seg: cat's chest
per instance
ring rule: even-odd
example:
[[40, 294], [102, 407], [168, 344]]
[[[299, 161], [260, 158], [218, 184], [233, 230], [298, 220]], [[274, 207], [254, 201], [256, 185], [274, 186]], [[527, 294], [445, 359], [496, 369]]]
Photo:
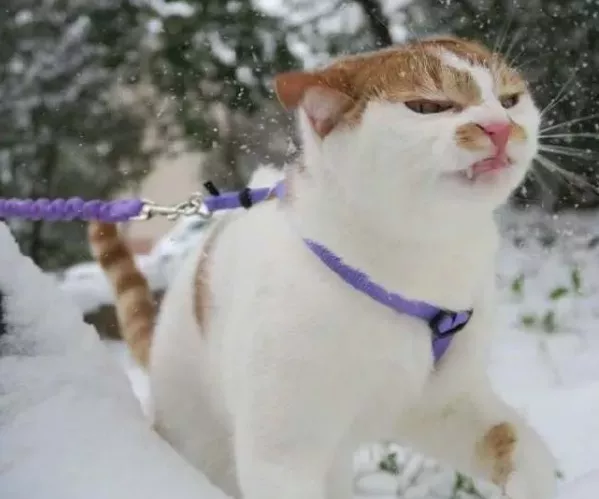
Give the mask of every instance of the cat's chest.
[[[246, 294], [259, 299], [259, 317], [282, 324], [294, 331], [293, 338], [311, 348], [312, 342], [322, 346], [329, 342], [333, 354], [348, 352], [367, 363], [372, 362], [387, 365], [393, 370], [399, 365], [430, 365], [432, 354], [432, 332], [426, 320], [413, 316], [400, 307], [389, 306], [376, 298], [377, 292], [372, 293], [373, 285], [382, 291], [395, 294], [409, 301], [424, 301], [436, 307], [459, 311], [472, 309], [480, 295], [489, 271], [489, 259], [476, 248], [466, 251], [449, 251], [437, 256], [434, 248], [417, 251], [396, 252], [390, 262], [385, 254], [377, 261], [378, 253], [374, 247], [372, 258], [365, 267], [354, 266], [351, 253], [342, 257], [345, 267], [332, 263], [297, 240], [269, 258], [267, 264], [251, 266], [255, 277], [246, 282], [253, 283]], [[346, 267], [352, 267], [356, 272], [351, 275]], [[372, 285], [364, 285], [364, 280], [369, 280]], [[265, 282], [263, 276], [269, 276]]]
[[310, 360], [316, 365], [329, 365], [328, 370], [345, 370], [352, 378], [356, 373], [359, 379], [371, 387], [378, 385], [391, 387], [398, 377], [414, 376], [415, 383], [422, 379], [430, 369], [432, 361], [432, 337], [428, 324], [423, 320], [385, 306], [363, 292], [345, 283], [334, 273], [330, 272], [313, 279], [310, 285], [307, 274], [300, 280], [289, 284], [285, 295], [297, 297], [293, 306], [277, 310], [275, 321], [285, 323], [290, 332], [288, 347], [294, 350], [294, 354]]
[[457, 310], [471, 308], [492, 269], [492, 256], [487, 252], [466, 248], [462, 251], [439, 248], [424, 248], [418, 251], [399, 251], [386, 261], [380, 263], [374, 255], [364, 271], [372, 281], [390, 293], [396, 293], [408, 300], [424, 301], [440, 307]]

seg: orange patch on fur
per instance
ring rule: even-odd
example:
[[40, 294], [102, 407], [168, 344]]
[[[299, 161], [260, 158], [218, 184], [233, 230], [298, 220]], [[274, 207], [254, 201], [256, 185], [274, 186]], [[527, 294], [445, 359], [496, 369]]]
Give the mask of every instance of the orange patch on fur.
[[[211, 257], [214, 251], [216, 242], [219, 236], [228, 221], [224, 219], [218, 222], [217, 224], [207, 236], [203, 246], [203, 250], [200, 256], [195, 270], [194, 287], [194, 299], [193, 297], [195, 321], [200, 327], [202, 335], [205, 335], [208, 327], [210, 306], [211, 302], [210, 279], [210, 275], [209, 268], [211, 264]], [[282, 202], [289, 202], [291, 197], [291, 185], [292, 173], [288, 170], [285, 174], [285, 194]], [[279, 199], [274, 189], [264, 201], [273, 201]]]
[[514, 468], [513, 459], [517, 438], [515, 428], [510, 424], [505, 422], [493, 426], [485, 435], [480, 443], [480, 452], [483, 458], [490, 460], [492, 464], [491, 471], [491, 479], [493, 483], [504, 488], [510, 475]]
[[209, 255], [208, 251], [210, 250], [209, 241], [205, 241], [204, 250], [200, 256], [196, 270], [195, 284], [194, 289], [195, 293], [194, 302], [194, 309], [196, 322], [200, 326], [200, 330], [203, 336], [205, 334], [207, 327], [208, 313], [210, 297], [208, 268], [209, 264]]
[[203, 244], [203, 249], [196, 267], [194, 283], [194, 299], [193, 297], [195, 319], [200, 328], [202, 336], [206, 334], [209, 318], [209, 312], [211, 304], [210, 276], [209, 269], [211, 262], [211, 258], [215, 243], [227, 220], [220, 220], [208, 235]]
[[516, 70], [505, 65], [500, 65], [495, 68], [493, 72], [496, 88], [496, 92], [501, 95], [508, 94], [513, 94], [526, 93], [528, 90], [526, 82], [524, 80]]
[[[484, 131], [475, 123], [468, 123], [457, 127], [454, 137], [458, 146], [470, 151], [478, 151], [483, 150], [489, 147], [490, 142]], [[521, 141], [525, 141], [527, 137], [526, 132], [523, 127], [511, 121], [510, 140]]]
[[512, 123], [512, 129], [510, 135], [510, 139], [515, 141], [524, 142], [527, 138], [527, 134], [525, 129], [521, 125], [514, 123]]
[[321, 71], [307, 72], [296, 71], [277, 75], [275, 82], [277, 96], [286, 109], [293, 109], [299, 106], [304, 108], [316, 132], [324, 138], [335, 126], [343, 124], [351, 126], [359, 122], [368, 102], [375, 100], [402, 102], [411, 100], [426, 99], [452, 101], [462, 107], [480, 104], [482, 97], [476, 82], [471, 74], [442, 63], [440, 51], [447, 51], [473, 64], [488, 68], [494, 76], [498, 94], [525, 92], [526, 86], [519, 74], [500, 57], [478, 43], [455, 38], [443, 37], [399, 45], [377, 51], [344, 57]]
[[126, 341], [133, 355], [142, 366], [148, 365], [156, 307], [153, 296], [146, 279], [136, 266], [132, 253], [120, 236], [116, 225], [92, 222], [88, 226], [88, 238], [95, 257], [111, 282], [116, 296], [116, 308], [121, 334]]
[[471, 151], [478, 151], [487, 148], [489, 144], [488, 138], [482, 129], [474, 123], [468, 123], [457, 127], [455, 134], [455, 140], [458, 146]]

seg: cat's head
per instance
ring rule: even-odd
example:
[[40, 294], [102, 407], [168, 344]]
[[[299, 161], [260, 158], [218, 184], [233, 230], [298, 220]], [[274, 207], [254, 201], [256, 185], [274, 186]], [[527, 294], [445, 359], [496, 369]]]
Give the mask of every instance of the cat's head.
[[305, 157], [309, 173], [339, 192], [351, 203], [359, 203], [361, 210], [392, 210], [398, 218], [406, 215], [411, 206], [414, 215], [421, 216], [423, 211], [461, 216], [474, 210], [489, 212], [505, 201], [512, 190], [522, 181], [537, 150], [540, 114], [521, 75], [502, 58], [476, 43], [452, 38], [436, 38], [340, 59], [319, 71], [282, 73], [275, 78], [276, 94], [286, 109], [298, 109]]

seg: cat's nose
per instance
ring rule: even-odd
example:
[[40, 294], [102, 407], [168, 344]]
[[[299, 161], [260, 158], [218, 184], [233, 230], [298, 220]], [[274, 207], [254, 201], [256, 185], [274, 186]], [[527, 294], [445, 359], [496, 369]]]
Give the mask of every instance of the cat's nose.
[[493, 123], [478, 124], [478, 126], [490, 139], [495, 146], [499, 155], [505, 151], [512, 129], [510, 122], [491, 122]]

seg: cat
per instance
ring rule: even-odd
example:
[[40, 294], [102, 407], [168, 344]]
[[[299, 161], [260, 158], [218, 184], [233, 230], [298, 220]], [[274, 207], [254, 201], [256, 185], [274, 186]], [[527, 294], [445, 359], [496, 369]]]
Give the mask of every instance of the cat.
[[[346, 499], [352, 496], [352, 452], [361, 444], [383, 439], [406, 444], [461, 471], [496, 483], [512, 499], [550, 499], [556, 495], [555, 459], [540, 436], [494, 392], [486, 371], [494, 323], [494, 262], [499, 238], [492, 214], [523, 180], [537, 151], [540, 113], [522, 76], [502, 58], [476, 42], [440, 36], [341, 58], [319, 70], [285, 72], [274, 77], [275, 92], [283, 108], [297, 113], [302, 145], [301, 162], [283, 172], [285, 194], [243, 210], [234, 210], [219, 217], [208, 230], [201, 245], [185, 260], [163, 299], [154, 329], [155, 309], [148, 287], [114, 226], [90, 224], [90, 246], [115, 287], [121, 331], [138, 361], [149, 369], [155, 427], [164, 438], [228, 494], [249, 499]], [[314, 241], [384, 290], [451, 310], [472, 310], [471, 318], [454, 336], [445, 354], [435, 363], [429, 324], [419, 318], [396, 312], [342, 279], [305, 241]]]

